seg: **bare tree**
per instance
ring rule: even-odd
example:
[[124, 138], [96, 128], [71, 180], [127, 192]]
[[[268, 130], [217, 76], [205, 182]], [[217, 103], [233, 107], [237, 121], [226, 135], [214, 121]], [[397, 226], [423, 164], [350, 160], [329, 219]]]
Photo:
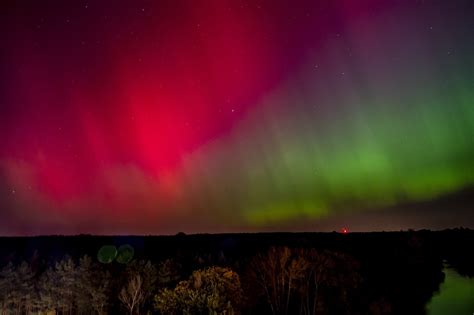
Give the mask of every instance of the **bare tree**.
[[127, 279], [131, 279], [137, 275], [140, 275], [142, 280], [142, 289], [144, 296], [144, 300], [140, 308], [146, 307], [144, 308], [148, 309], [152, 307], [151, 300], [155, 293], [157, 288], [157, 281], [158, 273], [156, 268], [154, 264], [149, 261], [145, 260], [134, 260], [127, 265], [125, 273]]
[[290, 248], [286, 247], [271, 247], [265, 255], [257, 255], [251, 263], [252, 272], [255, 280], [263, 289], [273, 314], [288, 314], [289, 306], [292, 296], [295, 292], [299, 280], [303, 278], [308, 267], [308, 263], [305, 258], [294, 254]]
[[360, 280], [360, 276], [357, 270], [358, 263], [349, 256], [338, 252], [320, 251], [313, 249], [291, 249], [287, 247], [271, 247], [265, 255], [258, 254], [250, 264], [252, 280], [258, 284], [266, 298], [273, 314], [277, 315], [294, 313], [294, 309], [290, 312], [290, 307], [294, 308], [298, 304], [300, 314], [311, 315], [321, 313], [324, 301], [329, 305], [348, 305], [350, 292], [357, 287]]
[[[314, 249], [297, 249], [298, 255], [303, 256], [308, 262], [308, 266], [303, 277], [298, 285], [298, 292], [301, 299], [300, 308], [300, 314], [309, 315], [313, 315], [321, 313], [321, 306], [325, 305], [326, 307], [338, 305], [348, 309], [349, 295], [358, 285], [361, 280], [358, 270], [358, 263], [350, 256], [342, 253], [323, 250], [324, 251], [318, 251]], [[331, 313], [331, 309], [326, 311]]]
[[122, 289], [119, 295], [120, 300], [126, 307], [129, 311], [131, 315], [135, 314], [135, 313], [139, 314], [140, 305], [145, 301], [145, 293], [143, 289], [143, 282], [142, 278], [138, 273], [136, 275], [130, 278], [128, 284], [124, 287]]

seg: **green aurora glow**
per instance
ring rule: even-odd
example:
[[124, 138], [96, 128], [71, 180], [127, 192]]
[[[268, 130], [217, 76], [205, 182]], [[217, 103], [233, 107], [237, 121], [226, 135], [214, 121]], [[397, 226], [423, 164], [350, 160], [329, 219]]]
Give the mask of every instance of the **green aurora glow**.
[[[331, 89], [317, 88], [318, 80], [303, 72], [300, 79], [292, 79], [302, 85], [290, 84], [274, 95], [270, 95], [228, 136], [210, 143], [188, 161], [189, 170], [201, 170], [198, 174], [190, 172], [189, 179], [199, 180], [194, 183], [194, 200], [207, 196], [202, 202], [217, 209], [230, 208], [226, 214], [238, 223], [242, 220], [254, 226], [272, 226], [300, 218], [320, 218], [338, 213], [391, 206], [408, 202], [428, 200], [474, 185], [474, 94], [470, 77], [456, 79], [454, 75], [441, 83], [435, 78], [400, 90], [396, 97], [384, 97], [384, 91], [397, 88], [393, 78], [371, 83], [370, 97], [361, 97], [355, 88], [343, 82]], [[312, 103], [315, 111], [307, 112]]]

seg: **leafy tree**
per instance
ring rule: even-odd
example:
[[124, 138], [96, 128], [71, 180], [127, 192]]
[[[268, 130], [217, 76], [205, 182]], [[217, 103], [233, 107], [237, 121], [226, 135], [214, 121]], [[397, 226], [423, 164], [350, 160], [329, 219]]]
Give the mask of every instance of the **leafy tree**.
[[110, 286], [110, 274], [104, 270], [88, 256], [83, 256], [77, 265], [71, 258], [67, 258], [55, 263], [53, 267], [48, 268], [40, 277], [38, 283], [38, 300], [36, 304], [36, 309], [43, 313], [80, 314], [91, 314], [96, 313], [100, 315], [107, 313], [107, 309]]
[[15, 269], [12, 263], [10, 261], [0, 272], [0, 306], [3, 314], [7, 313], [7, 312], [14, 304], [14, 299], [12, 293], [15, 287]]
[[155, 304], [157, 309], [162, 314], [211, 314], [215, 315], [222, 314], [238, 314], [241, 307], [243, 296], [239, 277], [237, 273], [228, 268], [216, 267], [211, 267], [206, 269], [194, 271], [189, 280], [179, 282], [177, 286], [172, 290], [167, 288], [161, 290], [159, 294], [155, 296]]
[[77, 293], [77, 300], [79, 312], [89, 314], [94, 312], [100, 315], [107, 313], [107, 309], [110, 291], [111, 276], [109, 272], [104, 270], [88, 256], [83, 256], [79, 262], [78, 270]]
[[11, 262], [0, 271], [0, 303], [2, 312], [7, 313], [11, 312], [19, 314], [24, 313], [31, 313], [35, 305], [35, 301], [37, 300], [36, 291], [34, 280], [35, 275], [28, 264], [26, 262], [22, 262], [17, 268]]
[[60, 302], [59, 309], [62, 309], [62, 313], [71, 314], [75, 306], [76, 298], [76, 282], [78, 278], [78, 273], [74, 261], [70, 258], [66, 258], [55, 264], [54, 275], [54, 279], [56, 283], [56, 292]]
[[91, 300], [90, 300], [92, 308], [100, 315], [107, 314], [107, 310], [110, 292], [111, 276], [109, 272], [100, 270], [94, 274], [94, 281], [92, 281], [92, 285], [90, 289]]
[[39, 298], [37, 302], [37, 309], [42, 313], [46, 313], [50, 311], [55, 311], [58, 307], [59, 303], [59, 299], [58, 292], [55, 287], [55, 276], [53, 268], [48, 268], [39, 278], [38, 288]]
[[15, 290], [12, 292], [16, 293], [19, 306], [20, 312], [31, 313], [34, 306], [34, 302], [37, 298], [34, 280], [34, 274], [30, 267], [30, 265], [23, 261], [16, 269], [15, 283]]
[[78, 291], [79, 272], [74, 261], [71, 258], [67, 257], [62, 260], [55, 263], [53, 267], [48, 268], [41, 277], [39, 285], [40, 309], [46, 312], [55, 311], [56, 313], [60, 312], [63, 314], [73, 314], [77, 309], [78, 304], [81, 300], [81, 298], [78, 294], [79, 290]]

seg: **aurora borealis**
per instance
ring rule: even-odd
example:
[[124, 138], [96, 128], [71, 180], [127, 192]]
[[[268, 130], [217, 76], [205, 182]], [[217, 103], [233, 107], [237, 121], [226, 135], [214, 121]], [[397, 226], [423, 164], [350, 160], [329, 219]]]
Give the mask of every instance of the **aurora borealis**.
[[[474, 180], [474, 2], [470, 1], [219, 1], [23, 1], [5, 0], [0, 5], [0, 130], [3, 138], [0, 148], [0, 234], [155, 233], [287, 230], [337, 230], [344, 225], [353, 230], [368, 230], [451, 227], [457, 224], [474, 227], [472, 203], [454, 201], [446, 208], [430, 212], [430, 202], [471, 190]], [[458, 218], [452, 222], [445, 221], [450, 215]]]

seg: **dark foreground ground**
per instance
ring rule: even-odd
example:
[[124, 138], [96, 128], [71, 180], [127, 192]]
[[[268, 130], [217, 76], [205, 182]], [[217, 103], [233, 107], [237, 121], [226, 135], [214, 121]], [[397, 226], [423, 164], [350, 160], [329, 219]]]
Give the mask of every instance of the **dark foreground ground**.
[[[9, 314], [189, 314], [427, 314], [426, 306], [444, 280], [443, 268], [449, 266], [463, 276], [470, 277], [474, 276], [474, 231], [466, 229], [455, 230], [361, 233], [287, 233], [148, 236], [59, 236], [0, 238], [0, 311]], [[106, 245], [120, 246], [129, 244], [134, 251], [133, 258], [120, 256], [109, 257], [99, 250]]]

